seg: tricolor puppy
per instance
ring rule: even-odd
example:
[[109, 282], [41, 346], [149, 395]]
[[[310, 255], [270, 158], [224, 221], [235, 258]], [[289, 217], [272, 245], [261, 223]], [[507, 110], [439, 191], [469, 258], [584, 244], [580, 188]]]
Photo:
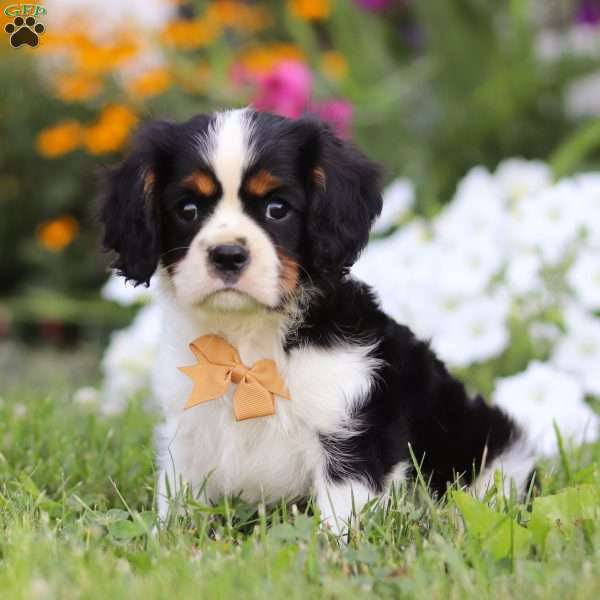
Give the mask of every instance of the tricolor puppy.
[[145, 284], [156, 272], [164, 311], [162, 338], [153, 377], [154, 391], [165, 416], [159, 431], [159, 512], [164, 518], [169, 508], [168, 496], [184, 482], [206, 501], [237, 494], [252, 502], [315, 496], [323, 520], [342, 530], [354, 510], [414, 473], [411, 449], [433, 491], [441, 494], [455, 479], [482, 490], [498, 467], [521, 493], [534, 463], [518, 427], [501, 411], [486, 404], [481, 397], [471, 398], [426, 345], [381, 311], [373, 291], [348, 273], [368, 239], [370, 226], [383, 207], [378, 169], [347, 142], [337, 139], [326, 126], [311, 118], [291, 120], [246, 109], [195, 117], [186, 123], [152, 122], [141, 129], [126, 160], [107, 175], [101, 217], [105, 227], [104, 246], [118, 255], [115, 266], [126, 279]]

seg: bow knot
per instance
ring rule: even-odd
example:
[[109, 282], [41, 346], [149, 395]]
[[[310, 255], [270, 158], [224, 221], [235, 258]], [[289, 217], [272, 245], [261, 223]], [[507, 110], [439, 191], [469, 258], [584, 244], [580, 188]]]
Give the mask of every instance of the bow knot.
[[239, 384], [250, 370], [249, 368], [244, 365], [240, 363], [235, 365], [231, 371], [230, 375], [232, 383]]
[[195, 384], [185, 407], [187, 409], [199, 404], [218, 398], [224, 395], [231, 383], [237, 386], [234, 395], [234, 413], [237, 420], [271, 415], [275, 413], [274, 394], [289, 400], [289, 394], [277, 370], [275, 362], [269, 359], [258, 360], [251, 368], [242, 363], [238, 351], [221, 337], [207, 334], [198, 338], [189, 345], [198, 362], [195, 366], [180, 367], [180, 371], [190, 377]]

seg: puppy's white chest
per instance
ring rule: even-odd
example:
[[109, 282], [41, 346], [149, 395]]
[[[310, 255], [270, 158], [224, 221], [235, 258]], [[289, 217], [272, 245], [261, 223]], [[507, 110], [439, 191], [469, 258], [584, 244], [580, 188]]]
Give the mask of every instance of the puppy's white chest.
[[[292, 350], [289, 354], [275, 351], [271, 357], [275, 362], [290, 394], [290, 400], [275, 396], [275, 415], [239, 421], [234, 419], [233, 400], [235, 385], [231, 385], [223, 397], [183, 410], [184, 405], [191, 391], [192, 383], [174, 368], [191, 362], [179, 356], [168, 375], [163, 369], [163, 380], [156, 386], [166, 413], [166, 423], [159, 432], [162, 438], [161, 464], [167, 473], [190, 483], [197, 490], [203, 488], [207, 499], [215, 499], [222, 495], [239, 494], [251, 503], [260, 500], [272, 501], [310, 494], [315, 476], [323, 470], [325, 463], [324, 451], [319, 439], [319, 435], [348, 435], [352, 427], [349, 414], [366, 396], [371, 385], [374, 362], [367, 347], [341, 345], [334, 348], [303, 347]], [[237, 350], [247, 367], [260, 358], [267, 358], [254, 348], [245, 348], [241, 343]]]

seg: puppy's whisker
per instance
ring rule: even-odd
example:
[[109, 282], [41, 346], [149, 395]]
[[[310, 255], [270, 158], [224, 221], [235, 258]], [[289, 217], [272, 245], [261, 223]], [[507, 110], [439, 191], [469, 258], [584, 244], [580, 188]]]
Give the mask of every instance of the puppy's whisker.
[[187, 246], [183, 246], [172, 248], [168, 250], [161, 254], [161, 258], [165, 257], [169, 254], [173, 252], [180, 251], [189, 250], [190, 246], [189, 245]]

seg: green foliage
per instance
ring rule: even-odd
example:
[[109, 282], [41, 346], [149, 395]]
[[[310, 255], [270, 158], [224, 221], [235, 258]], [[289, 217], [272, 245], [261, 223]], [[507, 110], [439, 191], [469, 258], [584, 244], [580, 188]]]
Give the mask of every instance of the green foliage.
[[93, 381], [95, 354], [89, 354], [85, 362], [66, 361], [62, 355], [35, 353], [15, 366], [11, 357], [20, 351], [13, 349], [10, 356], [0, 353], [0, 580], [3, 598], [164, 598], [176, 594], [178, 598], [343, 598], [486, 598], [597, 597], [600, 592], [600, 576], [594, 566], [600, 559], [598, 444], [569, 455], [572, 484], [561, 490], [567, 480], [562, 464], [542, 464], [538, 489], [529, 505], [497, 492], [500, 482], [479, 501], [465, 491], [451, 490], [446, 499], [432, 499], [420, 483], [408, 483], [393, 490], [388, 505], [373, 501], [364, 509], [346, 544], [319, 525], [319, 515], [310, 503], [296, 507], [283, 504], [267, 507], [251, 506], [237, 499], [225, 499], [209, 508], [186, 495], [177, 499], [183, 509], [155, 534], [157, 519], [153, 503], [155, 480], [152, 451], [152, 428], [156, 418], [134, 402], [122, 416], [104, 417], [72, 400], [70, 381]]
[[509, 514], [503, 514], [495, 511], [466, 492], [458, 491], [452, 494], [452, 499], [461, 512], [467, 528], [468, 533], [478, 541], [482, 549], [490, 553], [495, 559], [513, 558], [519, 555], [526, 555], [530, 549], [531, 532], [518, 524]]
[[578, 534], [590, 536], [596, 527], [600, 516], [600, 486], [591, 484], [587, 484], [565, 489], [558, 493], [551, 496], [536, 498], [533, 503], [532, 514], [528, 526], [538, 547], [543, 552], [548, 545], [555, 545], [559, 540], [563, 542]]

